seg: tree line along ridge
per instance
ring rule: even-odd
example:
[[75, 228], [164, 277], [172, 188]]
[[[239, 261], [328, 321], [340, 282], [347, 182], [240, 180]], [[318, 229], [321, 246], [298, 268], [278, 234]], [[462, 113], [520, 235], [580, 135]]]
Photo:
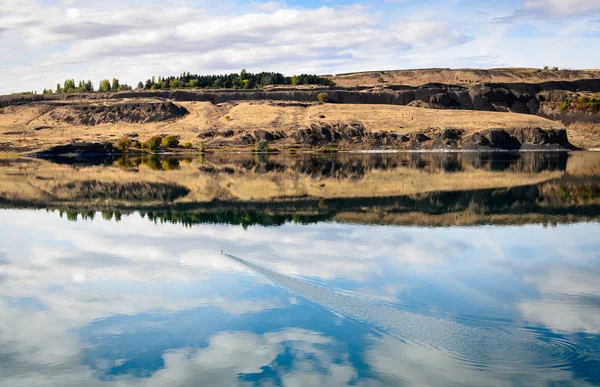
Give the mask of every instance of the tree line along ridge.
[[[187, 88], [224, 89], [255, 89], [273, 85], [286, 85], [293, 86], [308, 85], [335, 86], [334, 82], [327, 78], [311, 74], [304, 74], [289, 76], [276, 72], [269, 72], [249, 73], [245, 69], [238, 73], [203, 75], [187, 73], [182, 73], [177, 76], [158, 77], [153, 76], [144, 82], [138, 82], [136, 90], [145, 90], [176, 89]], [[102, 78], [96, 90], [91, 80], [77, 82], [73, 79], [67, 79], [62, 84], [58, 83], [55, 89], [44, 89], [42, 94], [89, 92], [128, 91], [133, 90], [132, 86], [120, 83], [116, 77], [111, 80]], [[38, 94], [32, 91], [14, 94]]]

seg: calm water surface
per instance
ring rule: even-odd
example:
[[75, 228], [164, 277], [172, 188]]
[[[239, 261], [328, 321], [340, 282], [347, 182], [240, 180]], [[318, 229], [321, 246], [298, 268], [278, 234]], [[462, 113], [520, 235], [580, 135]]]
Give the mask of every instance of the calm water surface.
[[234, 386], [240, 385], [299, 386], [600, 385], [600, 153], [430, 155], [311, 156], [260, 158], [252, 156], [149, 160], [124, 159], [68, 164], [28, 160], [5, 161], [0, 167], [0, 385]]

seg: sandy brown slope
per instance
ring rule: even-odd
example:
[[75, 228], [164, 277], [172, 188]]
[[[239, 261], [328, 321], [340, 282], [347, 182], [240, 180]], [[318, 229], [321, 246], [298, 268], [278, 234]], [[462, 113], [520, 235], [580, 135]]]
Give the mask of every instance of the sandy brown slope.
[[[510, 113], [457, 110], [437, 110], [395, 105], [317, 104], [291, 104], [263, 101], [253, 102], [225, 103], [214, 105], [209, 102], [176, 102], [190, 112], [182, 118], [159, 122], [147, 122], [143, 123], [127, 122], [100, 123], [96, 125], [75, 125], [60, 118], [68, 114], [68, 107], [60, 107], [61, 116], [57, 114], [49, 103], [6, 107], [0, 115], [0, 152], [17, 153], [29, 152], [72, 141], [114, 141], [125, 134], [133, 135], [142, 140], [158, 134], [171, 134], [179, 136], [182, 142], [190, 142], [196, 146], [207, 139], [199, 139], [199, 133], [211, 129], [219, 131], [234, 130], [238, 136], [258, 129], [288, 132], [293, 128], [309, 126], [314, 123], [334, 124], [341, 122], [360, 122], [368, 131], [395, 133], [401, 135], [451, 128], [459, 128], [465, 131], [465, 135], [485, 129], [525, 128], [558, 129], [563, 127], [560, 123], [531, 115]], [[212, 146], [209, 139], [207, 145]]]

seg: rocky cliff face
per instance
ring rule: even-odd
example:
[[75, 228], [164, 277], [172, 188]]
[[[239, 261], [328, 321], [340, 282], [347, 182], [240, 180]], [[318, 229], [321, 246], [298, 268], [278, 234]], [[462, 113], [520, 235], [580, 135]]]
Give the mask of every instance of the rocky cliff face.
[[333, 124], [325, 123], [313, 124], [307, 127], [296, 127], [286, 132], [278, 131], [255, 130], [252, 134], [245, 131], [226, 131], [208, 130], [199, 134], [199, 138], [208, 141], [211, 147], [222, 148], [242, 147], [257, 144], [261, 141], [266, 141], [272, 148], [321, 149], [353, 150], [370, 149], [393, 150], [397, 149], [414, 150], [548, 150], [570, 150], [575, 148], [569, 143], [565, 129], [518, 128], [508, 129], [488, 129], [469, 134], [460, 128], [440, 129], [431, 129], [426, 132], [403, 135], [394, 133], [370, 131], [358, 122], [338, 122]]
[[92, 126], [107, 123], [129, 122], [134, 123], [160, 122], [180, 118], [188, 114], [188, 111], [183, 107], [170, 102], [130, 102], [128, 103], [117, 103], [109, 105], [89, 104], [81, 104], [62, 106], [55, 108], [50, 112], [50, 116], [55, 119], [69, 123], [73, 125], [81, 125]]
[[478, 84], [469, 88], [460, 86], [441, 84], [429, 84], [417, 87], [405, 86], [393, 86], [372, 88], [362, 87], [347, 89], [333, 87], [309, 89], [279, 88], [266, 90], [180, 90], [138, 91], [114, 93], [99, 93], [56, 95], [57, 94], [36, 95], [0, 96], [0, 107], [26, 104], [36, 102], [81, 99], [90, 101], [153, 98], [160, 98], [175, 101], [200, 101], [218, 103], [237, 101], [258, 101], [263, 100], [309, 102], [315, 102], [319, 93], [328, 92], [328, 102], [350, 104], [373, 104], [416, 105], [433, 108], [482, 110], [487, 111], [509, 111], [536, 114], [540, 111], [540, 104], [550, 99], [563, 97], [565, 93], [574, 93], [583, 91], [600, 92], [600, 79], [585, 79], [571, 82], [548, 82], [535, 84], [519, 83]]

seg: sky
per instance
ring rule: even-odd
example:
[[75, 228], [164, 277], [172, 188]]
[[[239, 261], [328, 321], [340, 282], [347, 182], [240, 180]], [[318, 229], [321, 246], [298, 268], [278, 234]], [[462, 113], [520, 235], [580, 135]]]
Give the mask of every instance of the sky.
[[122, 83], [134, 85], [153, 76], [177, 75], [185, 71], [202, 74], [247, 71], [277, 71], [289, 75], [301, 73], [334, 74], [359, 71], [441, 67], [446, 68], [532, 67], [555, 66], [562, 68], [599, 68], [600, 61], [600, 0], [394, 0], [372, 1], [323, 0], [253, 1], [225, 0], [218, 1], [164, 0], [160, 1], [116, 0], [95, 1], [73, 0], [0, 0], [0, 94], [55, 87], [66, 78], [91, 79], [96, 88], [100, 79], [117, 77]]

